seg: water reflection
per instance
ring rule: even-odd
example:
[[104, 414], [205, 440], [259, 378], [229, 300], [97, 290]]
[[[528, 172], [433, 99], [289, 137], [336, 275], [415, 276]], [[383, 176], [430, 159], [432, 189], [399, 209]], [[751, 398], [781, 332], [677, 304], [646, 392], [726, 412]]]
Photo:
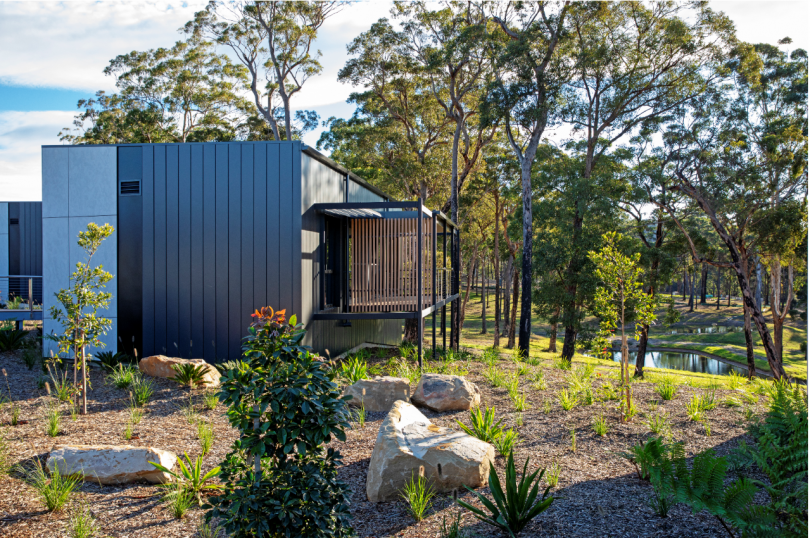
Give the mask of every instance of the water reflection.
[[[738, 374], [747, 375], [747, 370], [743, 368], [732, 366], [714, 359], [708, 358], [692, 353], [648, 351], [645, 358], [645, 366], [659, 368], [680, 370], [718, 375], [727, 375], [731, 370], [735, 370]], [[613, 353], [613, 360], [621, 363], [621, 352], [617, 351]], [[636, 359], [636, 353], [632, 351], [629, 355], [629, 360], [632, 365], [635, 365]]]
[[718, 334], [736, 332], [743, 332], [743, 327], [719, 325], [717, 326], [695, 327], [669, 328], [666, 332], [670, 334]]

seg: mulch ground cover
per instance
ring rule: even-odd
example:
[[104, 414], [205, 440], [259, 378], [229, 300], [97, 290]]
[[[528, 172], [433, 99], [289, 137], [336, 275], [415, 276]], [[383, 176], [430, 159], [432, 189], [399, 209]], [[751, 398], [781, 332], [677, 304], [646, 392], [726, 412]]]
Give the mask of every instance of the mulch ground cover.
[[[721, 455], [728, 454], [746, 434], [742, 408], [718, 407], [706, 413], [711, 432], [708, 437], [705, 425], [688, 420], [685, 406], [693, 394], [705, 390], [680, 385], [676, 398], [662, 402], [651, 383], [637, 383], [632, 386], [638, 413], [630, 424], [619, 424], [617, 401], [605, 401], [564, 411], [555, 397], [558, 390], [567, 387], [566, 372], [553, 367], [551, 361], [529, 367], [529, 373], [519, 377], [520, 390], [525, 391], [530, 407], [522, 413], [522, 426], [505, 388], [495, 388], [482, 376], [487, 367], [479, 361], [455, 362], [481, 390], [483, 406], [494, 406], [505, 427], [518, 429], [521, 438], [514, 455], [520, 467], [528, 456], [530, 469], [558, 464], [561, 471], [552, 506], [529, 525], [520, 536], [591, 537], [695, 537], [728, 535], [719, 523], [707, 513], [692, 514], [686, 506], [674, 506], [666, 519], [658, 516], [648, 504], [654, 493], [650, 484], [639, 479], [633, 466], [617, 454], [652, 435], [644, 421], [652, 403], [668, 413], [674, 438], [683, 442], [688, 456], [712, 447]], [[63, 403], [62, 433], [54, 438], [46, 435], [43, 414], [49, 396], [38, 387], [39, 367], [29, 370], [16, 353], [0, 354], [0, 366], [7, 371], [11, 396], [20, 406], [23, 424], [10, 426], [9, 406], [4, 404], [0, 417], [3, 433], [10, 447], [11, 464], [31, 464], [36, 457], [44, 460], [55, 445], [70, 444], [153, 446], [196, 458], [200, 453], [196, 426], [187, 419], [190, 393], [170, 380], [153, 379], [156, 390], [130, 442], [122, 437], [128, 421], [129, 392], [109, 384], [100, 370], [92, 370], [89, 414], [71, 419], [68, 404]], [[34, 491], [14, 473], [0, 478], [0, 537], [66, 537], [70, 513], [84, 503], [97, 518], [102, 536], [121, 538], [194, 537], [203, 511], [195, 508], [182, 520], [174, 519], [160, 500], [160, 489], [146, 484], [113, 487], [84, 482], [66, 509], [53, 513], [46, 512]], [[438, 538], [444, 521], [448, 524], [461, 512], [462, 527], [472, 536], [503, 536], [454, 504], [450, 495], [439, 495], [427, 518], [417, 523], [408, 515], [402, 502], [371, 503], [366, 500], [365, 483], [369, 461], [384, 413], [369, 413], [365, 425], [348, 431], [346, 443], [335, 442], [344, 459], [340, 475], [352, 488], [351, 507], [354, 528], [360, 537], [408, 536]], [[192, 397], [198, 418], [211, 422], [217, 438], [205, 460], [206, 471], [222, 461], [235, 437], [221, 405], [212, 411], [205, 410], [198, 390]], [[458, 429], [457, 419], [469, 424], [468, 412], [437, 413], [422, 411], [435, 424]], [[591, 428], [595, 416], [604, 415], [610, 428], [606, 437], [599, 437]], [[607, 370], [597, 369], [592, 382], [595, 394], [605, 382], [616, 383]], [[543, 369], [546, 390], [534, 389], [530, 372]], [[384, 365], [397, 351], [388, 349], [369, 361], [371, 365]], [[496, 367], [506, 376], [512, 376], [518, 366], [505, 358]], [[497, 457], [495, 464], [502, 478], [505, 467], [504, 458]], [[718, 402], [737, 391], [716, 390]], [[764, 396], [750, 408], [761, 414]], [[472, 494], [459, 492], [459, 497], [475, 503]], [[576, 452], [571, 447], [571, 431], [576, 431]]]

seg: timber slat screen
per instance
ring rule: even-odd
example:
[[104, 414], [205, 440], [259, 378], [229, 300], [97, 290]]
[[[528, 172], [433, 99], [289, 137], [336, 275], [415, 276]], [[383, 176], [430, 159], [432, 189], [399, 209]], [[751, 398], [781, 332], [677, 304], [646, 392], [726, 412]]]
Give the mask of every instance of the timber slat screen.
[[[400, 219], [350, 219], [351, 233], [351, 264], [349, 312], [389, 312], [417, 310], [417, 260], [418, 252], [417, 229], [418, 221], [413, 218]], [[423, 233], [422, 264], [422, 307], [433, 304], [432, 265], [433, 240], [429, 218], [424, 218], [422, 226]], [[443, 299], [449, 295], [449, 269], [443, 268], [442, 263], [438, 262], [436, 299]]]

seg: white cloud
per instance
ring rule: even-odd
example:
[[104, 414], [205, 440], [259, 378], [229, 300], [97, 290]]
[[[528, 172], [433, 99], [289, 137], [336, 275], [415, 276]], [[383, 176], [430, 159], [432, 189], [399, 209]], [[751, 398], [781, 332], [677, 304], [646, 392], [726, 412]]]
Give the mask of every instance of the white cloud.
[[57, 133], [64, 127], [70, 125], [74, 113], [66, 111], [47, 111], [25, 112], [8, 111], [0, 113], [0, 201], [34, 201], [41, 200], [41, 164], [40, 149], [42, 145], [55, 144], [59, 143]]

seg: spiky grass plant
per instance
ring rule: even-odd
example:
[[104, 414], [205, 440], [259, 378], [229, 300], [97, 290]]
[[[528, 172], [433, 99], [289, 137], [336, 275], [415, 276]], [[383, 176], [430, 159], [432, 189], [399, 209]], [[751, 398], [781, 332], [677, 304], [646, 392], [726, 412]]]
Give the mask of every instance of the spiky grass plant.
[[561, 467], [557, 462], [553, 462], [548, 468], [548, 472], [546, 476], [546, 482], [549, 487], [555, 487], [558, 485], [561, 472]]
[[51, 512], [58, 511], [66, 505], [74, 491], [82, 479], [81, 474], [63, 475], [57, 464], [52, 471], [48, 472], [40, 461], [36, 460], [33, 466], [21, 470], [24, 481], [33, 488], [47, 510]]
[[726, 382], [730, 390], [735, 390], [743, 386], [748, 383], [748, 379], [744, 376], [738, 373], [735, 369], [731, 369], [726, 377]]
[[608, 424], [603, 414], [599, 414], [601, 415], [594, 417], [592, 426], [595, 433], [602, 437], [606, 437], [608, 430]]
[[61, 431], [61, 414], [58, 402], [48, 400], [44, 405], [45, 433], [52, 438], [58, 436]]
[[216, 392], [208, 392], [203, 395], [203, 402], [205, 406], [208, 410], [215, 410], [219, 402], [219, 398]]
[[697, 422], [702, 422], [704, 418], [705, 414], [705, 410], [701, 403], [701, 398], [697, 394], [693, 394], [692, 397], [686, 406], [687, 415], [689, 420]]
[[207, 455], [212, 447], [215, 436], [212, 424], [203, 420], [199, 420], [197, 424], [197, 436], [200, 444], [202, 456]]
[[98, 535], [98, 525], [95, 518], [86, 504], [82, 503], [79, 507], [74, 510], [70, 517], [68, 525], [69, 533], [70, 538], [92, 538]]
[[427, 511], [433, 506], [432, 500], [435, 495], [435, 491], [424, 476], [418, 476], [412, 475], [411, 480], [407, 482], [400, 495], [404, 499], [408, 513], [418, 522], [423, 520]]
[[677, 394], [677, 385], [669, 378], [665, 378], [656, 384], [656, 391], [661, 398], [668, 401], [673, 399]]
[[515, 425], [518, 427], [522, 427], [524, 424], [524, 417], [523, 413], [516, 413], [515, 416]]
[[516, 411], [521, 412], [525, 411], [529, 409], [529, 405], [527, 401], [525, 393], [518, 393], [509, 396], [512, 402]]
[[500, 455], [506, 457], [511, 453], [514, 447], [520, 441], [518, 432], [512, 429], [504, 430], [493, 442], [493, 444]]
[[131, 440], [133, 433], [132, 422], [128, 421], [123, 434], [124, 439], [128, 441]]
[[559, 402], [561, 406], [565, 411], [569, 411], [575, 407], [578, 402], [578, 395], [573, 391], [569, 389], [562, 389], [557, 392], [557, 397]]
[[134, 379], [131, 386], [132, 400], [137, 407], [144, 407], [149, 401], [154, 393], [154, 387], [152, 383], [141, 376], [134, 377]]
[[354, 414], [355, 418], [355, 423], [357, 424], [358, 428], [362, 429], [365, 425], [367, 416], [366, 411], [364, 405], [360, 405], [362, 406], [356, 410]]
[[565, 371], [570, 371], [572, 367], [571, 361], [566, 360], [561, 357], [554, 357], [553, 362], [554, 368]]
[[129, 366], [119, 363], [108, 372], [107, 380], [119, 389], [128, 389], [135, 383], [138, 378], [143, 377], [137, 367]]
[[662, 434], [671, 435], [671, 427], [669, 419], [669, 414], [665, 411], [659, 411], [657, 405], [651, 403], [650, 412], [645, 415], [645, 422], [651, 432], [657, 435]]
[[480, 407], [475, 407], [470, 409], [470, 414], [471, 428], [457, 420], [459, 427], [468, 434], [481, 440], [488, 443], [493, 443], [501, 435], [502, 431], [501, 423], [503, 419], [495, 421], [495, 407], [488, 408], [483, 411]]

